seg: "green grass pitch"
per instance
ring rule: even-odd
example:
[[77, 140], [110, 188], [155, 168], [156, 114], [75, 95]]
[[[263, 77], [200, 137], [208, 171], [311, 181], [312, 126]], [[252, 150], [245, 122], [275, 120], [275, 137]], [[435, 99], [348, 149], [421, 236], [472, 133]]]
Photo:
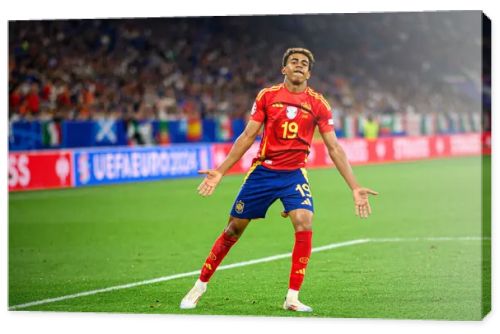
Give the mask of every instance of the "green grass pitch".
[[[191, 314], [424, 319], [479, 320], [484, 316], [482, 301], [489, 305], [489, 291], [483, 288], [482, 273], [490, 274], [488, 252], [482, 252], [482, 247], [490, 247], [489, 238], [481, 239], [481, 159], [473, 157], [354, 167], [359, 182], [380, 192], [380, 196], [371, 199], [373, 214], [367, 221], [355, 216], [350, 192], [336, 169], [309, 170], [309, 175], [316, 211], [314, 223], [313, 248], [338, 242], [368, 238], [372, 241], [314, 253], [311, 258], [300, 299], [314, 308], [313, 314], [299, 314], [282, 310], [281, 305], [287, 289], [290, 262], [289, 258], [216, 272], [196, 310], [179, 310], [179, 302], [195, 281], [193, 276], [27, 307], [21, 310], [157, 313], [164, 314]], [[225, 177], [212, 197], [202, 198], [195, 193], [199, 178], [63, 190], [9, 194], [9, 306], [199, 270], [213, 242], [226, 224], [229, 209], [243, 179], [242, 175]], [[224, 261], [224, 265], [290, 252], [293, 245], [293, 229], [289, 220], [280, 218], [281, 204], [278, 200], [269, 210], [266, 219], [253, 221]], [[400, 238], [392, 241], [380, 242], [381, 238]], [[484, 228], [484, 237], [490, 237], [490, 229]], [[451, 239], [430, 239], [444, 236]]]

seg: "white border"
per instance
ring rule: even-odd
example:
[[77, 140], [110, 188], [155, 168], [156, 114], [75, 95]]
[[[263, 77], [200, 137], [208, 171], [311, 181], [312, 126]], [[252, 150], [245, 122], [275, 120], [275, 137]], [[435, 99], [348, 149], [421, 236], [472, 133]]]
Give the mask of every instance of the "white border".
[[[163, 332], [191, 332], [218, 333], [222, 330], [242, 332], [259, 331], [279, 333], [286, 332], [301, 333], [366, 331], [372, 333], [421, 333], [425, 331], [462, 333], [479, 332], [493, 333], [500, 325], [500, 314], [495, 309], [495, 303], [499, 299], [495, 289], [498, 285], [498, 252], [493, 242], [493, 311], [483, 322], [472, 323], [466, 322], [404, 321], [377, 320], [327, 319], [289, 319], [238, 317], [224, 317], [202, 316], [198, 317], [119, 314], [98, 314], [23, 312], [7, 312], [7, 200], [7, 174], [6, 163], [1, 163], [0, 170], [3, 189], [0, 211], [6, 219], [0, 234], [1, 239], [0, 276], [0, 298], [4, 306], [0, 314], [1, 326], [12, 333], [25, 332], [50, 333], [86, 333], [90, 331], [100, 332], [125, 333], [149, 332], [154, 329]], [[369, 1], [302, 1], [292, 0], [275, 2], [256, 0], [241, 2], [227, 0], [221, 1], [201, 1], [187, 0], [174, 2], [145, 0], [139, 1], [108, 1], [87, 0], [82, 2], [25, 0], [2, 2], [0, 33], [2, 46], [0, 70], [4, 79], [0, 81], [0, 98], [3, 114], [1, 125], [3, 145], [1, 145], [2, 155], [6, 160], [7, 122], [7, 66], [7, 19], [126, 17], [224, 15], [271, 13], [327, 13], [387, 11], [456, 10], [483, 9], [493, 21], [493, 60], [498, 53], [498, 31], [496, 27], [500, 13], [498, 1], [440, 1], [430, 0], [408, 1], [385, 0]], [[493, 176], [493, 203], [495, 203], [498, 186], [497, 177]], [[493, 66], [494, 82], [498, 82], [498, 56]], [[498, 153], [493, 158], [493, 170], [498, 166]], [[493, 220], [498, 223], [497, 209], [493, 207]], [[493, 148], [498, 147], [497, 135], [493, 135]], [[494, 95], [493, 105], [498, 106], [498, 93]], [[498, 117], [493, 117], [494, 128], [498, 129]], [[493, 238], [497, 237], [496, 229], [493, 227]]]

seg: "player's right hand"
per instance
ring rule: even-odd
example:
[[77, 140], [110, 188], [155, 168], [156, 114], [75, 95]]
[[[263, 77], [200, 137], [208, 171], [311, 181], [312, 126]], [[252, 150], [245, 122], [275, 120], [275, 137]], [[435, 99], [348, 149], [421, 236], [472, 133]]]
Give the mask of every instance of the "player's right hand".
[[223, 174], [216, 170], [199, 170], [198, 173], [201, 174], [205, 174], [206, 176], [205, 178], [198, 187], [197, 189], [199, 194], [204, 197], [209, 196], [213, 193], [216, 187], [222, 178]]
[[355, 204], [355, 214], [361, 218], [368, 218], [371, 214], [372, 210], [368, 199], [369, 195], [378, 195], [378, 192], [375, 191], [368, 188], [358, 187], [360, 188], [353, 189], [353, 197]]

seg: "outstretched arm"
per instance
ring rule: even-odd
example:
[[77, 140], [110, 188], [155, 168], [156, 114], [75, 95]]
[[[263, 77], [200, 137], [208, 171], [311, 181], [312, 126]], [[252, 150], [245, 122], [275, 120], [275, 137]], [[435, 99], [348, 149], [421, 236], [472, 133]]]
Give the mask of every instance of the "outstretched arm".
[[207, 196], [211, 195], [222, 178], [223, 175], [239, 160], [255, 141], [261, 127], [262, 123], [250, 120], [242, 134], [237, 139], [234, 143], [228, 155], [222, 164], [217, 169], [211, 170], [200, 170], [199, 174], [206, 174], [206, 176], [198, 188], [198, 193], [203, 196]]
[[362, 218], [367, 218], [371, 213], [371, 209], [368, 198], [368, 195], [378, 195], [377, 192], [367, 188], [361, 187], [357, 182], [349, 162], [345, 153], [338, 141], [334, 131], [321, 133], [321, 134], [327, 148], [330, 157], [336, 166], [342, 176], [352, 191], [355, 204], [355, 213]]

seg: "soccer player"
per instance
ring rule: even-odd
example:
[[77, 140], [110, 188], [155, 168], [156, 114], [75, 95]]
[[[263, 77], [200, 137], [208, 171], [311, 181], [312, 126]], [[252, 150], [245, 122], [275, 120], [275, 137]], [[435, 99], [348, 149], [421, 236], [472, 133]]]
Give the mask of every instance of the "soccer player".
[[252, 219], [264, 218], [268, 207], [279, 198], [284, 206], [283, 217], [290, 217], [295, 231], [295, 243], [293, 248], [289, 287], [283, 306], [284, 309], [301, 312], [311, 312], [312, 308], [300, 302], [298, 296], [309, 260], [312, 246], [313, 199], [305, 167], [315, 127], [318, 127], [330, 157], [352, 191], [356, 215], [366, 219], [371, 213], [368, 195], [378, 195], [375, 191], [360, 186], [357, 182], [347, 158], [335, 135], [331, 108], [325, 98], [307, 85], [314, 62], [314, 56], [309, 50], [302, 48], [290, 48], [284, 53], [281, 72], [284, 76], [284, 83], [263, 89], [257, 96], [251, 112], [251, 117], [245, 129], [235, 142], [225, 160], [217, 169], [199, 171], [206, 176], [198, 188], [199, 195], [208, 196], [212, 194], [224, 175], [244, 154], [254, 142], [263, 125], [264, 129], [259, 151], [233, 204], [227, 226], [215, 242], [203, 266], [198, 280], [181, 302], [180, 309], [191, 309], [196, 307], [197, 303], [207, 288], [207, 283], [223, 259], [242, 234]]

